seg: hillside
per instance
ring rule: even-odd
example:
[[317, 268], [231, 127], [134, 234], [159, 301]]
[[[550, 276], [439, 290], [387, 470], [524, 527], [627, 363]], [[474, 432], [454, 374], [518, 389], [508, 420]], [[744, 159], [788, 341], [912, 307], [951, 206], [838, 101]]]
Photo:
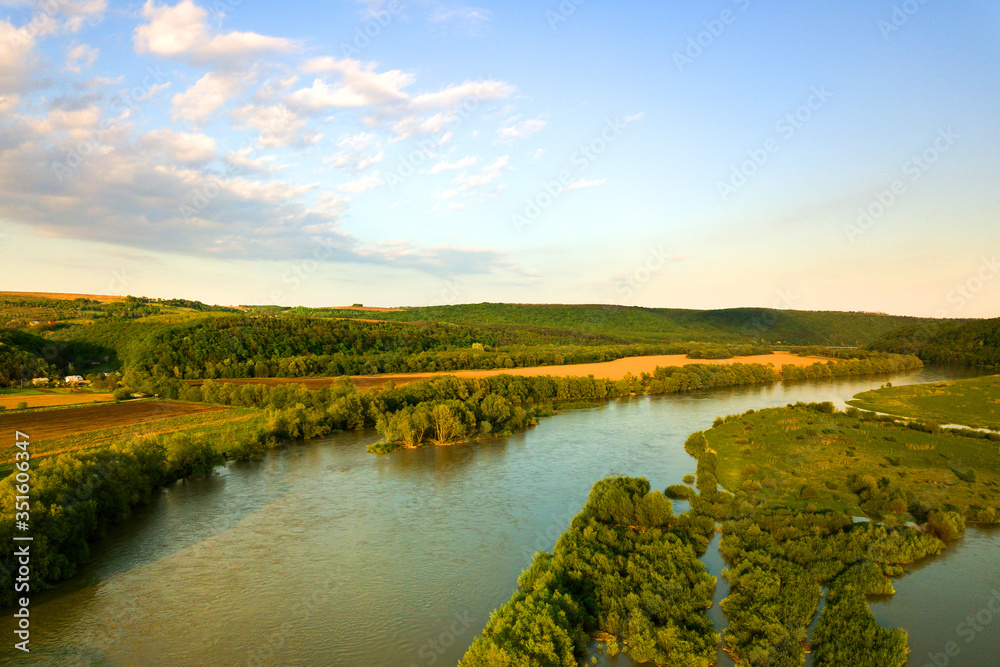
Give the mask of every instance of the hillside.
[[[936, 320], [869, 313], [779, 310], [760, 308], [739, 308], [715, 310], [695, 310], [598, 305], [551, 305], [482, 303], [412, 308], [379, 314], [380, 319], [395, 321], [527, 326], [557, 329], [581, 335], [599, 334], [615, 338], [636, 341], [762, 342], [773, 344], [851, 346], [866, 344], [900, 327], [926, 324]], [[299, 314], [323, 317], [361, 317], [359, 313], [341, 309], [295, 309]]]
[[956, 321], [944, 321], [920, 325], [910, 325], [883, 335], [869, 345], [869, 349], [918, 355], [924, 361], [992, 366], [1000, 365], [1000, 318], [964, 322]]

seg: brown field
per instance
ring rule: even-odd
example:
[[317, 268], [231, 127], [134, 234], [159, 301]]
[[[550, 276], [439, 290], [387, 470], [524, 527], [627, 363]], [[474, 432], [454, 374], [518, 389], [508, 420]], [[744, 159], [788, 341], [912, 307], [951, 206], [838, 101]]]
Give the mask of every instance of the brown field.
[[49, 394], [37, 395], [12, 395], [0, 396], [0, 405], [12, 410], [21, 402], [26, 402], [28, 408], [53, 407], [91, 403], [100, 403], [113, 400], [112, 393]]
[[[503, 369], [447, 371], [430, 373], [388, 374], [369, 376], [352, 376], [351, 381], [357, 388], [367, 388], [380, 385], [390, 380], [399, 385], [443, 375], [454, 375], [460, 377], [482, 377], [504, 373], [512, 375], [529, 376], [542, 375], [586, 377], [590, 375], [613, 380], [623, 379], [628, 372], [638, 377], [643, 372], [652, 373], [657, 366], [682, 366], [690, 364], [717, 364], [749, 363], [772, 364], [779, 370], [784, 363], [805, 367], [818, 362], [825, 363], [831, 359], [816, 357], [802, 357], [786, 352], [777, 352], [769, 355], [764, 355], [726, 359], [696, 360], [681, 354], [628, 357], [609, 362]], [[307, 378], [271, 378], [221, 379], [215, 381], [239, 384], [263, 384], [270, 386], [285, 384], [301, 384], [310, 389], [318, 389], [329, 386], [336, 378], [328, 377], [311, 377]], [[198, 385], [203, 381], [192, 381], [191, 384]]]
[[89, 299], [103, 303], [116, 302], [125, 300], [124, 296], [86, 294], [60, 293], [36, 292], [24, 292], [0, 291], [0, 296], [26, 297], [65, 300], [74, 300], [78, 298], [84, 298]]
[[397, 312], [403, 310], [399, 308], [368, 307], [344, 306], [333, 306], [332, 309], [342, 310], [361, 311], [384, 312]]
[[0, 413], [0, 443], [14, 443], [16, 430], [25, 433], [35, 442], [69, 436], [92, 431], [135, 425], [169, 418], [230, 409], [226, 407], [181, 402], [144, 401], [131, 403], [123, 403], [27, 413], [7, 414]]

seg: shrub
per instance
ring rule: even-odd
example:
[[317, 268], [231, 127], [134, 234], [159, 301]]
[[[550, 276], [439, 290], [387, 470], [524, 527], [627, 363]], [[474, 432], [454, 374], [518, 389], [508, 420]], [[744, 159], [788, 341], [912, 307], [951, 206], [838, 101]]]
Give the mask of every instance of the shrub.
[[819, 497], [819, 493], [816, 488], [810, 485], [806, 485], [802, 487], [799, 495], [801, 499], [811, 499]]
[[28, 405], [26, 401], [21, 401], [17, 403], [16, 408], [16, 409], [20, 410], [27, 409]]
[[131, 390], [123, 387], [115, 390], [112, 394], [113, 398], [117, 401], [121, 401], [130, 399], [132, 394]]
[[671, 499], [690, 500], [695, 495], [694, 490], [687, 486], [681, 485], [670, 485], [665, 491], [666, 497]]
[[690, 474], [686, 474], [688, 475], [684, 475], [683, 480], [684, 483], [689, 485], [693, 485], [695, 481], [695, 476]]
[[944, 541], [951, 541], [960, 538], [964, 533], [966, 526], [965, 518], [961, 514], [951, 511], [940, 511], [934, 510], [928, 516], [927, 522], [924, 529], [929, 533]]

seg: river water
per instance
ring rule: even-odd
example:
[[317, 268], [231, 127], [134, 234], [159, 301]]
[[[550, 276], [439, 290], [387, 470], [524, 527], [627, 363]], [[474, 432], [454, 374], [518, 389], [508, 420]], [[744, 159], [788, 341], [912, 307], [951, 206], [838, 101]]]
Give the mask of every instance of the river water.
[[[366, 453], [364, 446], [378, 438], [373, 431], [349, 433], [273, 452], [262, 463], [230, 464], [208, 479], [183, 482], [165, 491], [94, 546], [90, 563], [70, 582], [32, 598], [31, 654], [14, 651], [9, 640], [0, 649], [0, 662], [33, 665], [330, 665], [408, 667], [455, 665], [495, 608], [510, 598], [518, 575], [538, 549], [549, 549], [583, 504], [594, 481], [613, 473], [647, 477], [656, 489], [678, 482], [696, 466], [681, 446], [690, 432], [708, 427], [716, 416], [802, 401], [831, 400], [838, 404], [889, 379], [885, 376], [716, 390], [692, 395], [633, 398], [546, 418], [534, 429], [512, 437], [457, 446], [406, 450], [382, 457]], [[1000, 532], [971, 529], [963, 540], [896, 583], [897, 596], [872, 606], [881, 623], [910, 630], [911, 666], [924, 667], [940, 651], [949, 665], [1000, 666], [1000, 619], [988, 609], [990, 590], [1000, 587]], [[937, 381], [976, 374], [966, 369], [931, 367], [891, 378], [894, 384]], [[722, 571], [715, 540], [704, 560], [714, 575]], [[0, 622], [4, 637], [12, 637], [13, 621], [8, 614]], [[975, 630], [958, 628], [968, 615], [979, 615]], [[726, 622], [717, 605], [709, 611], [720, 630]], [[599, 660], [599, 664], [632, 665], [629, 659]], [[956, 657], [945, 654], [949, 641], [960, 649]], [[721, 579], [715, 603], [726, 594]], [[720, 653], [720, 665], [733, 664]]]

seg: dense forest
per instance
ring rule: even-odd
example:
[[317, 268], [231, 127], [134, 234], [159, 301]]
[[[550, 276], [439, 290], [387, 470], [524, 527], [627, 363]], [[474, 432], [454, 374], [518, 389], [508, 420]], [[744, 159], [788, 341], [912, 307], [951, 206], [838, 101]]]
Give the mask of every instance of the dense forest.
[[[816, 667], [904, 667], [908, 650], [906, 631], [883, 628], [875, 620], [864, 597], [869, 594], [893, 595], [892, 577], [904, 575], [909, 565], [945, 549], [935, 520], [956, 529], [945, 538], [954, 539], [965, 525], [953, 512], [930, 517], [922, 530], [909, 526], [889, 526], [853, 521], [849, 515], [833, 511], [805, 512], [763, 505], [744, 489], [732, 494], [719, 490], [715, 476], [715, 455], [700, 431], [690, 436], [684, 447], [698, 459], [695, 489], [675, 484], [663, 495], [650, 489], [647, 480], [613, 477], [595, 483], [588, 502], [550, 552], [539, 552], [521, 576], [512, 599], [496, 610], [461, 662], [462, 667], [506, 665], [576, 665], [590, 636], [600, 635], [606, 655], [628, 652], [633, 659], [675, 665], [714, 665], [718, 638], [704, 613], [710, 604], [714, 583], [695, 558], [704, 552], [717, 521], [723, 521], [720, 552], [728, 566], [722, 574], [730, 583], [729, 595], [720, 603], [730, 622], [723, 633], [726, 651], [740, 664], [800, 667], [812, 640]], [[683, 515], [673, 515], [665, 496], [690, 499], [692, 508]], [[826, 588], [826, 604], [810, 639], [808, 632]], [[657, 545], [655, 559], [639, 560], [651, 541]]]
[[[107, 448], [44, 458], [32, 463], [29, 498], [33, 541], [31, 548], [31, 591], [44, 590], [73, 575], [89, 556], [89, 542], [103, 537], [107, 528], [127, 518], [134, 506], [148, 502], [155, 490], [180, 478], [208, 474], [225, 459], [208, 441], [180, 434], [153, 440], [143, 439], [127, 442]], [[13, 552], [14, 516], [17, 496], [24, 496], [29, 486], [18, 484], [13, 473], [0, 481], [0, 538], [6, 546], [0, 559], [0, 607], [12, 606], [15, 596], [12, 574], [16, 569]]]
[[[936, 322], [928, 319], [869, 313], [777, 310], [765, 308], [738, 308], [706, 311], [696, 310], [633, 307], [606, 305], [547, 305], [482, 303], [414, 308], [377, 313], [380, 319], [410, 322], [446, 322], [471, 325], [522, 325], [565, 330], [580, 336], [604, 334], [636, 341], [654, 341], [659, 340], [720, 342], [755, 341], [771, 344], [853, 346], [870, 342], [881, 335], [904, 326]], [[303, 315], [327, 317], [370, 317], [370, 313], [355, 310], [298, 308], [289, 310]], [[261, 312], [280, 313], [287, 309], [265, 308]]]
[[966, 322], [950, 321], [912, 325], [887, 333], [871, 343], [869, 347], [874, 350], [916, 355], [926, 361], [987, 366], [1000, 366], [1000, 318], [986, 320], [978, 320]]
[[[715, 663], [715, 648], [718, 638], [706, 614], [716, 583], [698, 559], [698, 549], [690, 538], [693, 527], [673, 516], [671, 503], [644, 478], [611, 477], [595, 483], [586, 504], [551, 552], [539, 552], [520, 578], [514, 597], [492, 614], [482, 636], [476, 639], [460, 663], [460, 667], [510, 667], [530, 665], [576, 666], [587, 645], [589, 633], [600, 632], [614, 636], [607, 652], [617, 654], [619, 640], [634, 660], [688, 667], [707, 667]], [[702, 532], [712, 526], [701, 524]]]

